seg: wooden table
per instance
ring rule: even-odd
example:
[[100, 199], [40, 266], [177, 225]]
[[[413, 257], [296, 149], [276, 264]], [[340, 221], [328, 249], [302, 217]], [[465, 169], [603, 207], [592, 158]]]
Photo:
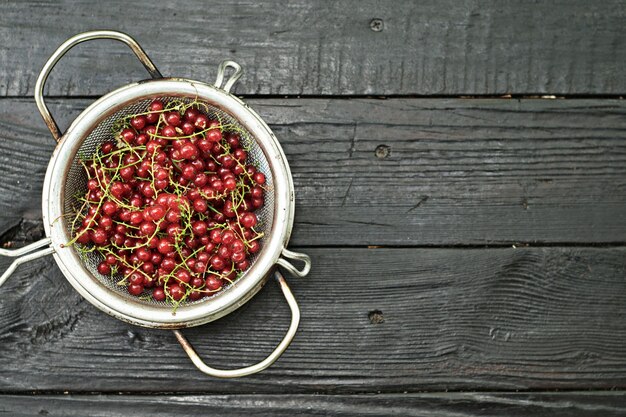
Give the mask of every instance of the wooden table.
[[[236, 59], [247, 71], [235, 89], [272, 126], [290, 162], [296, 189], [296, 220], [290, 247], [310, 254], [314, 265], [309, 278], [289, 280], [302, 309], [301, 330], [279, 362], [261, 374], [236, 380], [219, 380], [202, 375], [187, 359], [171, 332], [133, 327], [101, 313], [70, 288], [51, 257], [25, 265], [0, 289], [0, 414], [61, 416], [322, 415], [362, 416], [475, 415], [618, 416], [626, 413], [626, 107], [621, 96], [626, 90], [626, 5], [623, 1], [493, 2], [438, 0], [411, 2], [345, 0], [333, 2], [285, 1], [95, 2], [85, 1], [59, 3], [16, 1], [0, 4], [0, 174], [0, 242], [17, 246], [42, 238], [41, 193], [45, 170], [55, 144], [35, 108], [33, 94], [36, 75], [55, 48], [71, 35], [98, 27], [126, 31], [139, 41], [164, 74], [212, 82], [221, 59]], [[185, 333], [210, 363], [232, 368], [258, 361], [278, 342], [288, 324], [288, 309], [276, 285], [268, 285], [253, 300], [228, 317]], [[51, 108], [63, 128], [96, 98], [120, 85], [146, 77], [141, 67], [120, 43], [102, 41], [76, 47], [56, 69], [48, 84]]]

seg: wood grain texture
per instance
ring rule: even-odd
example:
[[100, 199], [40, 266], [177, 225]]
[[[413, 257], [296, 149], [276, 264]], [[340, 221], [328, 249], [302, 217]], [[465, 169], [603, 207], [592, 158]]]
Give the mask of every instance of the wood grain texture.
[[[357, 99], [256, 99], [248, 101], [274, 129], [284, 149], [293, 172], [296, 194], [296, 219], [292, 243], [298, 245], [467, 245], [529, 243], [626, 243], [626, 104], [621, 100], [523, 100], [401, 99], [379, 100]], [[41, 189], [46, 167], [54, 146], [30, 99], [0, 99], [0, 221], [0, 235], [25, 219], [35, 221], [41, 217]], [[51, 100], [52, 111], [64, 127], [91, 101], [90, 100]]]
[[[245, 66], [246, 74], [237, 87], [239, 94], [341, 95], [352, 94], [383, 95], [393, 94], [446, 95], [491, 94], [625, 94], [626, 88], [623, 65], [626, 60], [626, 4], [619, 0], [598, 2], [578, 1], [539, 2], [523, 1], [477, 1], [433, 0], [413, 2], [347, 0], [318, 2], [282, 0], [261, 3], [242, 0], [176, 2], [127, 1], [4, 1], [0, 9], [0, 37], [4, 40], [0, 50], [0, 96], [31, 96], [38, 72], [56, 47], [76, 33], [97, 28], [107, 28], [125, 31], [137, 38], [165, 75], [213, 81], [216, 67], [222, 59], [233, 59]], [[140, 65], [123, 46], [103, 42], [78, 47], [59, 66], [49, 82], [52, 95], [99, 95], [111, 90], [113, 86], [147, 76]], [[376, 32], [369, 27], [374, 18], [383, 19], [382, 31]]]
[[[0, 392], [27, 392], [32, 390], [81, 391], [244, 393], [355, 393], [452, 390], [626, 389], [626, 279], [626, 248], [551, 248], [511, 249], [307, 249], [314, 266], [308, 278], [289, 280], [302, 312], [301, 326], [293, 343], [277, 363], [260, 374], [236, 380], [219, 380], [205, 376], [195, 369], [170, 332], [133, 327], [104, 315], [82, 299], [65, 281], [50, 257], [24, 266], [0, 290]], [[242, 366], [261, 359], [280, 340], [289, 323], [288, 308], [275, 283], [270, 283], [243, 308], [217, 322], [183, 331], [211, 365], [229, 368]]]
[[[274, 129], [291, 164], [296, 190], [297, 212], [291, 246], [311, 255], [314, 267], [308, 279], [288, 279], [303, 312], [297, 339], [276, 364], [260, 374], [237, 380], [218, 380], [203, 375], [189, 362], [171, 332], [133, 327], [103, 314], [84, 300], [68, 285], [51, 257], [24, 265], [0, 290], [0, 416], [184, 416], [191, 415], [258, 416], [327, 415], [350, 416], [626, 416], [626, 106], [620, 97], [626, 93], [623, 65], [626, 60], [626, 2], [614, 0], [593, 4], [582, 1], [440, 1], [344, 0], [319, 3], [302, 0], [184, 2], [22, 1], [8, 0], [0, 4], [0, 206], [0, 245], [18, 246], [42, 238], [41, 186], [54, 145], [31, 99], [38, 72], [56, 47], [77, 32], [99, 28], [126, 31], [139, 41], [164, 74], [212, 82], [219, 62], [230, 58], [244, 65], [245, 75], [235, 87]], [[251, 302], [218, 322], [183, 331], [208, 363], [223, 368], [241, 367], [262, 359], [282, 337], [289, 322], [288, 307], [272, 281]], [[47, 93], [60, 98], [48, 102], [64, 127], [97, 96], [147, 75], [125, 46], [104, 40], [81, 45], [60, 62], [50, 78]], [[440, 97], [506, 94], [596, 96], [616, 99], [538, 100], [454, 99]], [[354, 98], [350, 96], [394, 96], [386, 100]], [[0, 258], [0, 272], [9, 264]]]
[[616, 417], [626, 415], [626, 397], [624, 392], [569, 392], [565, 393], [433, 393], [361, 395], [210, 395], [150, 396], [105, 395], [25, 396], [0, 396], [0, 415], [5, 414], [14, 417], [46, 416], [51, 417], [83, 417], [88, 409], [90, 417], [155, 417], [175, 415], [179, 417], [196, 416], [206, 413], [227, 417], [242, 416], [341, 416], [348, 417], [352, 416], [459, 417], [486, 416], [502, 417], [532, 416], [567, 417]]

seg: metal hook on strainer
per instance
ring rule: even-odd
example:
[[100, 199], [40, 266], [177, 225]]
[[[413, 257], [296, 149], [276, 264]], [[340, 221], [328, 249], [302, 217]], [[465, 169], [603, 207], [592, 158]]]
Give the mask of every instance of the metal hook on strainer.
[[[297, 277], [307, 276], [312, 262], [307, 255], [286, 250], [291, 232], [295, 207], [293, 181], [284, 152], [271, 130], [258, 114], [229, 92], [242, 73], [241, 67], [233, 61], [225, 61], [220, 65], [215, 85], [179, 78], [164, 78], [136, 41], [126, 34], [112, 31], [93, 31], [74, 36], [60, 46], [45, 64], [36, 83], [35, 100], [44, 120], [58, 144], [52, 155], [45, 177], [42, 198], [43, 218], [46, 238], [17, 250], [0, 249], [0, 255], [18, 257], [0, 278], [0, 285], [11, 275], [18, 265], [51, 253], [69, 283], [93, 305], [114, 317], [139, 326], [174, 330], [175, 335], [194, 364], [205, 374], [225, 378], [239, 377], [261, 371], [276, 361], [292, 341], [299, 323], [300, 315], [297, 303], [282, 274], [276, 268], [277, 264]], [[68, 219], [73, 215], [76, 192], [86, 190], [86, 177], [79, 163], [79, 155], [91, 155], [103, 141], [109, 140], [112, 124], [122, 116], [145, 111], [154, 98], [165, 100], [200, 101], [206, 104], [210, 116], [237, 126], [241, 139], [250, 149], [248, 162], [255, 164], [266, 177], [267, 194], [264, 207], [257, 212], [259, 227], [265, 236], [261, 239], [262, 250], [252, 260], [250, 268], [230, 286], [209, 298], [181, 304], [175, 311], [166, 303], [139, 299], [120, 289], [112, 278], [99, 274], [96, 267], [99, 260], [95, 254], [82, 258], [73, 246], [66, 246], [73, 236]], [[266, 359], [252, 366], [230, 370], [213, 369], [204, 363], [179, 329], [203, 324], [217, 319], [237, 309], [257, 293], [272, 275], [278, 282], [293, 315], [285, 337]], [[43, 91], [48, 74], [61, 57], [76, 44], [93, 39], [113, 39], [128, 45], [153, 78], [124, 86], [101, 97], [81, 113], [63, 135], [44, 102]], [[223, 86], [226, 70], [229, 66], [235, 70]], [[302, 269], [294, 267], [288, 259], [302, 261]]]

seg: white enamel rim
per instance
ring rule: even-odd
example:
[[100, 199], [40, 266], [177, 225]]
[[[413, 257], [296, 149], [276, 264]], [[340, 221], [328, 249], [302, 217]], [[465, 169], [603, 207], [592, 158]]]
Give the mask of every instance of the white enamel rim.
[[[178, 328], [196, 326], [215, 320], [233, 311], [245, 303], [261, 289], [275, 265], [286, 263], [280, 256], [286, 249], [293, 225], [294, 205], [294, 189], [291, 174], [284, 152], [271, 130], [258, 114], [235, 96], [206, 83], [184, 79], [172, 78], [142, 81], [124, 86], [102, 97], [88, 107], [78, 116], [67, 130], [54, 151], [47, 170], [43, 186], [42, 205], [43, 220], [46, 234], [51, 240], [55, 260], [66, 278], [75, 289], [92, 304], [104, 312], [123, 321], [146, 327], [163, 328]], [[272, 173], [275, 197], [274, 218], [272, 228], [261, 252], [248, 272], [226, 290], [203, 302], [179, 306], [175, 313], [171, 309], [147, 304], [123, 297], [107, 288], [85, 268], [76, 252], [64, 246], [70, 239], [62, 219], [65, 181], [70, 165], [84, 138], [104, 119], [126, 105], [140, 100], [161, 96], [175, 96], [196, 97], [232, 115], [258, 142], [266, 156]]]

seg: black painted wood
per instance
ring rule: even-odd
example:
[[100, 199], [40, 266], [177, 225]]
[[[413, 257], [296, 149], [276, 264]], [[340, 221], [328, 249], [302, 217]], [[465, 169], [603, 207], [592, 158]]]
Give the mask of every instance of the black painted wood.
[[[616, 0], [594, 4], [582, 1], [524, 2], [345, 0], [320, 5], [302, 0], [265, 2], [219, 1], [162, 2], [82, 1], [4, 1], [0, 7], [0, 97], [0, 224], [0, 244], [20, 245], [42, 237], [40, 193], [45, 169], [54, 146], [31, 100], [38, 71], [56, 47], [76, 32], [98, 28], [122, 29], [137, 38], [164, 74], [211, 81], [221, 59], [235, 59], [247, 72], [236, 87], [274, 128], [291, 163], [297, 193], [297, 213], [292, 245], [312, 254], [314, 269], [306, 280], [289, 279], [303, 313], [300, 332], [282, 359], [263, 373], [239, 380], [216, 380], [198, 373], [169, 332], [135, 328], [104, 315], [81, 298], [64, 279], [51, 258], [24, 265], [0, 291], [0, 414], [13, 416], [152, 415], [273, 415], [614, 416], [626, 414], [625, 392], [626, 386], [626, 280], [626, 108], [619, 98], [626, 90], [622, 67], [626, 59], [626, 3]], [[211, 365], [239, 367], [261, 359], [280, 339], [288, 323], [288, 310], [275, 284], [270, 284], [252, 301], [223, 320], [185, 332]], [[125, 47], [109, 42], [82, 44], [61, 61], [48, 82], [53, 111], [65, 127], [92, 99], [69, 98], [95, 96], [147, 75]], [[346, 99], [353, 95], [384, 96], [507, 95], [598, 95], [597, 99], [574, 100]], [[326, 98], [264, 99], [258, 95], [334, 96]], [[506, 390], [556, 390], [580, 390], [571, 392], [502, 392]], [[519, 248], [478, 248], [482, 245], [514, 245]], [[457, 245], [465, 248], [420, 248]]]
[[[626, 104], [620, 100], [526, 100], [400, 99], [384, 100], [286, 99], [256, 99], [248, 101], [271, 125], [284, 148], [294, 175], [297, 213], [292, 243], [298, 245], [467, 245], [527, 243], [626, 243]], [[24, 219], [36, 221], [41, 218], [41, 186], [54, 143], [42, 124], [33, 101], [25, 99], [0, 100], [0, 215], [0, 235]], [[92, 100], [62, 100], [51, 101], [51, 109], [64, 127]]]
[[624, 392], [569, 392], [565, 393], [434, 393], [359, 395], [202, 395], [156, 396], [78, 395], [52, 396], [48, 395], [30, 396], [0, 396], [0, 412], [13, 417], [44, 415], [50, 417], [83, 417], [87, 409], [91, 417], [122, 417], [197, 416], [203, 413], [228, 417], [235, 416], [357, 416], [415, 416], [468, 417], [475, 416], [514, 417], [519, 416], [580, 417], [616, 417], [626, 415], [626, 397]]
[[[190, 362], [170, 332], [136, 328], [105, 315], [83, 300], [65, 281], [50, 257], [24, 266], [1, 288], [0, 319], [0, 392], [21, 392], [37, 390], [224, 393], [335, 393], [461, 390], [626, 389], [626, 280], [626, 248], [551, 248], [485, 249], [307, 249], [314, 266], [309, 278], [289, 280], [302, 310], [302, 320], [298, 336], [278, 362], [260, 374], [236, 380], [219, 380], [202, 375]], [[243, 308], [217, 322], [183, 331], [210, 364], [226, 368], [240, 366], [262, 359], [284, 334], [289, 322], [288, 309], [275, 283], [270, 283]]]
[[[198, 0], [186, 3], [118, 0], [104, 2], [82, 1], [38, 2], [5, 1], [0, 7], [0, 36], [3, 40], [0, 73], [0, 96], [31, 96], [39, 70], [56, 47], [76, 33], [97, 28], [108, 28], [126, 31], [137, 38], [165, 75], [213, 81], [216, 67], [222, 59], [235, 59], [245, 66], [246, 74], [236, 91], [243, 94], [341, 95], [352, 94], [383, 95], [393, 94], [448, 95], [489, 94], [625, 94], [626, 78], [622, 76], [626, 54], [625, 3], [619, 0], [598, 2], [578, 1], [539, 2], [434, 0], [414, 2], [348, 0], [319, 3], [300, 0], [262, 2], [221, 0], [208, 3]], [[82, 45], [60, 64], [49, 82], [52, 95], [88, 95], [101, 94], [131, 80], [146, 77], [143, 69], [123, 46], [104, 42], [99, 45]], [[381, 25], [372, 24], [372, 19], [382, 19]]]

